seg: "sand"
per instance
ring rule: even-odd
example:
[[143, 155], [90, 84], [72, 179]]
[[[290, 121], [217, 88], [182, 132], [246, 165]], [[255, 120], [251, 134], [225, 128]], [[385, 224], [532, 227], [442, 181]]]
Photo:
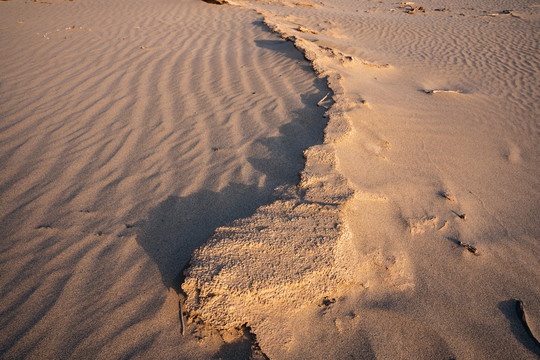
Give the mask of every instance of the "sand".
[[320, 140], [325, 121], [316, 103], [325, 93], [325, 83], [313, 77], [309, 64], [292, 46], [265, 30], [260, 18], [251, 12], [213, 6], [197, 1], [75, 2], [27, 3], [20, 1], [1, 2], [1, 60], [1, 223], [1, 347], [4, 358], [118, 358], [132, 356], [165, 358], [208, 357], [219, 352], [224, 341], [211, 339], [200, 346], [197, 339], [179, 336], [178, 297], [172, 286], [194, 250], [206, 241], [216, 227], [250, 214], [259, 206], [272, 201], [275, 186], [296, 183], [304, 163], [301, 151]]
[[[540, 171], [539, 128], [540, 108], [538, 34], [540, 6], [533, 1], [427, 1], [415, 4], [386, 1], [233, 1], [219, 7], [196, 0], [145, 0], [108, 2], [96, 0], [29, 2], [14, 0], [0, 3], [0, 119], [0, 222], [1, 234], [0, 350], [3, 358], [255, 358], [288, 359], [311, 358], [533, 359], [539, 357], [540, 319]], [[526, 322], [521, 319], [517, 300], [522, 301]]]

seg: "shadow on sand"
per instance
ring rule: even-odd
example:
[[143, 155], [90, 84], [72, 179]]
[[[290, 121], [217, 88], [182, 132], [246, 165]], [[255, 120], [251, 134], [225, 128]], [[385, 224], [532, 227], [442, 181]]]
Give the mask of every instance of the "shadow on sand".
[[254, 142], [253, 147], [264, 147], [270, 155], [263, 158], [247, 158], [252, 167], [267, 176], [263, 186], [230, 183], [218, 192], [207, 190], [202, 190], [185, 197], [170, 196], [150, 212], [148, 219], [136, 223], [137, 233], [137, 242], [157, 265], [161, 275], [163, 284], [167, 287], [179, 291], [178, 276], [188, 263], [192, 253], [208, 239], [216, 228], [237, 219], [250, 216], [260, 206], [272, 202], [274, 189], [281, 185], [297, 185], [299, 178], [299, 174], [304, 165], [302, 151], [313, 145], [321, 142], [323, 129], [325, 124], [321, 111], [315, 106], [323, 90], [315, 94], [303, 96], [303, 101], [310, 110], [293, 112], [293, 121], [280, 127], [278, 136], [259, 139]]
[[524, 346], [533, 353], [540, 357], [540, 347], [534, 338], [532, 334], [529, 333], [520, 320], [519, 315], [517, 309], [517, 302], [514, 298], [509, 300], [503, 301], [498, 304], [498, 308], [505, 316], [508, 320], [510, 324], [510, 328], [516, 339]]
[[[281, 185], [297, 185], [299, 178], [299, 174], [304, 166], [303, 150], [315, 144], [321, 143], [326, 120], [322, 116], [324, 111], [315, 105], [328, 90], [322, 80], [315, 80], [317, 92], [302, 96], [303, 108], [291, 113], [291, 122], [280, 127], [278, 136], [256, 139], [252, 146], [259, 148], [264, 147], [268, 155], [263, 158], [248, 157], [249, 162], [254, 169], [265, 175], [264, 186], [230, 183], [218, 192], [207, 190], [202, 190], [185, 197], [170, 196], [150, 212], [148, 218], [135, 224], [137, 232], [137, 242], [158, 267], [164, 285], [180, 294], [184, 268], [188, 265], [193, 251], [204, 243], [212, 234], [216, 228], [237, 219], [250, 216], [258, 207], [273, 202], [274, 189]], [[224, 358], [238, 358], [254, 345], [246, 338], [235, 344], [226, 344], [219, 356]], [[289, 44], [291, 52], [295, 50]], [[230, 357], [226, 354], [237, 354]]]

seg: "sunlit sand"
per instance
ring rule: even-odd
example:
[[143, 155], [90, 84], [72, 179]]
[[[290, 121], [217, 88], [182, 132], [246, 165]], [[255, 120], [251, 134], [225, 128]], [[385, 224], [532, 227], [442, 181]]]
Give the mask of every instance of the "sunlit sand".
[[443, 1], [408, 2], [341, 0], [245, 0], [204, 2], [199, 0], [0, 1], [0, 246], [0, 341], [2, 358], [303, 359], [536, 359], [540, 354], [540, 161], [540, 98], [538, 36], [540, 5], [532, 1]]

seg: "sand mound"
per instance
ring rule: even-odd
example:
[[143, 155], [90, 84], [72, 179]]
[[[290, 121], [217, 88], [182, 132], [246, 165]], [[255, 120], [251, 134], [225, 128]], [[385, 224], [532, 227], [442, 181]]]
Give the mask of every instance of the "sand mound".
[[220, 227], [204, 247], [196, 251], [182, 288], [188, 295], [186, 305], [205, 321], [221, 328], [240, 327], [247, 323], [258, 335], [261, 319], [272, 319], [275, 314], [285, 315], [300, 309], [306, 305], [319, 302], [338, 293], [340, 286], [345, 287], [353, 281], [346, 248], [348, 232], [344, 229], [336, 206], [304, 202], [296, 200], [281, 200], [260, 208], [249, 218], [236, 221], [224, 227]]

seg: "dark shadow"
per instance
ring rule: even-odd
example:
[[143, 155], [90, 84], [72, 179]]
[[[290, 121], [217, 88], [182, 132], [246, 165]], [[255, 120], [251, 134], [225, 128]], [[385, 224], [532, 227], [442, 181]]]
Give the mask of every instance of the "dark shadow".
[[[288, 58], [299, 61], [304, 62], [300, 64], [303, 70], [311, 70], [311, 65], [308, 60], [306, 60], [301, 51], [295, 48], [291, 41], [282, 39], [278, 39], [274, 40], [254, 40], [257, 47], [268, 49], [280, 53]], [[264, 24], [263, 20], [257, 20], [251, 23], [265, 32], [271, 31], [268, 26]]]
[[224, 4], [223, 0], [202, 0], [205, 2], [211, 4], [218, 5], [222, 5]]
[[517, 302], [514, 298], [509, 300], [503, 301], [498, 304], [498, 308], [505, 316], [508, 320], [510, 324], [510, 328], [516, 339], [524, 346], [533, 353], [540, 357], [540, 348], [537, 344], [535, 340], [522, 323], [519, 316], [517, 308]]
[[252, 148], [264, 147], [265, 156], [261, 158], [254, 156], [248, 158], [249, 163], [258, 171], [266, 175], [264, 186], [231, 183], [218, 192], [203, 190], [185, 197], [170, 196], [149, 213], [148, 219], [136, 223], [137, 242], [157, 265], [164, 285], [179, 292], [183, 277], [183, 270], [187, 266], [193, 251], [204, 243], [212, 234], [215, 229], [234, 220], [250, 216], [259, 206], [271, 203], [274, 199], [273, 194], [276, 187], [283, 185], [298, 185], [300, 171], [304, 168], [305, 161], [302, 154], [305, 149], [322, 141], [322, 133], [327, 121], [322, 117], [324, 109], [315, 106], [326, 89], [321, 81], [316, 81], [318, 92], [300, 97], [306, 108], [291, 112], [291, 122], [279, 127], [279, 136], [264, 138], [254, 141]]
[[244, 327], [241, 329], [242, 335], [234, 341], [229, 343], [226, 343], [220, 347], [219, 351], [212, 357], [213, 359], [236, 360], [252, 359], [253, 360], [268, 360], [268, 357], [262, 352], [254, 334], [251, 331], [250, 327]]
[[248, 186], [234, 183], [229, 185], [220, 192], [216, 192], [204, 190], [185, 197], [170, 196], [156, 208], [151, 211], [148, 219], [135, 224], [137, 231], [137, 242], [157, 265], [164, 285], [179, 290], [179, 283], [182, 279], [177, 277], [187, 264], [194, 250], [205, 242], [212, 234], [215, 228], [239, 218], [249, 216], [261, 203], [270, 201], [269, 196], [255, 186]]
[[456, 238], [452, 237], [446, 237], [446, 239], [453, 243], [457, 246], [458, 246], [459, 248], [461, 241]]
[[251, 343], [249, 339], [242, 337], [230, 343], [226, 343], [220, 347], [219, 351], [211, 359], [236, 360], [240, 360], [251, 359], [252, 354]]
[[[266, 33], [269, 32], [271, 32], [270, 28], [266, 25], [261, 16], [261, 18], [262, 19], [253, 21], [252, 24], [253, 25], [258, 28], [262, 31]], [[277, 40], [275, 41], [280, 41], [285, 42], [282, 40]]]
[[451, 210], [452, 213], [458, 217], [463, 220], [467, 219], [466, 218], [465, 214], [460, 214], [453, 210]]
[[260, 20], [256, 20], [252, 22], [252, 26], [253, 25], [257, 27], [266, 32], [270, 31], [268, 27], [269, 26], [266, 26], [261, 18]]
[[[278, 52], [282, 54], [291, 59], [299, 61], [305, 61], [301, 54], [290, 42], [286, 42], [282, 40], [255, 40], [256, 46], [258, 47], [267, 49]], [[306, 60], [306, 65], [310, 65], [309, 64]]]
[[[298, 62], [298, 66], [304, 71], [309, 72], [313, 72], [311, 63], [303, 56], [302, 52], [295, 48], [295, 47], [290, 41], [276, 40], [255, 40], [256, 46], [278, 52], [287, 57]], [[328, 88], [326, 88], [326, 92], [328, 92]]]
[[268, 183], [274, 188], [285, 183], [296, 185], [299, 181], [299, 174], [304, 169], [305, 163], [303, 153], [309, 146], [322, 143], [323, 139], [323, 132], [327, 122], [322, 116], [324, 109], [319, 108], [315, 105], [324, 95], [323, 90], [315, 94], [301, 95], [302, 101], [307, 107], [312, 109], [310, 116], [306, 116], [306, 113], [292, 112], [295, 117], [295, 121], [283, 125], [279, 128], [280, 136], [264, 138], [256, 141], [254, 146], [261, 145], [266, 149], [271, 152], [271, 156], [261, 158], [251, 157], [247, 159], [255, 169], [266, 174]]

